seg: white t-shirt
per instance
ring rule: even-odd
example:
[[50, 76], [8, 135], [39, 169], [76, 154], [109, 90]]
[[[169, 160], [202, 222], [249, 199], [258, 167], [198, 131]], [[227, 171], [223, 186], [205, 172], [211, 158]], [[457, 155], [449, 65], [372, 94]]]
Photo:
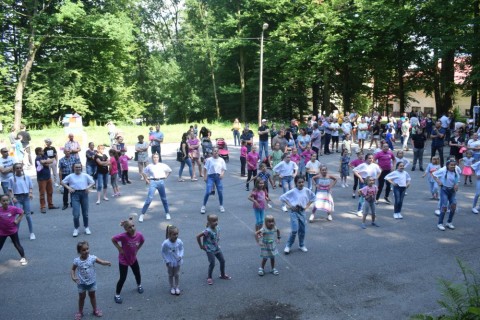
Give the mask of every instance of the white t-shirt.
[[354, 168], [353, 171], [359, 174], [363, 179], [369, 176], [373, 177], [375, 180], [379, 174], [380, 174], [382, 170], [380, 168], [377, 164], [372, 162], [371, 164], [363, 163]]
[[226, 165], [224, 159], [220, 157], [217, 158], [211, 157], [206, 160], [204, 167], [207, 171], [207, 175], [212, 174], [222, 174], [222, 172], [226, 171]]
[[172, 169], [167, 165], [163, 163], [160, 162], [156, 164], [150, 164], [144, 169], [143, 173], [146, 174], [149, 179], [163, 179], [167, 177], [167, 173], [173, 172], [172, 171]]
[[317, 174], [320, 172], [319, 169], [321, 165], [321, 163], [317, 160], [314, 161], [316, 162], [308, 161], [305, 167], [306, 168], [308, 173], [313, 174]]

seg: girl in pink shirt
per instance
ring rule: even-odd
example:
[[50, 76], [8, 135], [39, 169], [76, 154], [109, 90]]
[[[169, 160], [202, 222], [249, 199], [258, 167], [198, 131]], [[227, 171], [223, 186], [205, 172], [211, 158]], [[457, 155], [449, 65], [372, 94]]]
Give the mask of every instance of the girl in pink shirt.
[[256, 219], [255, 230], [257, 231], [261, 229], [263, 225], [264, 221], [264, 215], [266, 204], [270, 200], [267, 193], [265, 189], [265, 181], [261, 178], [255, 178], [255, 185], [253, 190], [249, 196], [248, 199], [253, 202], [253, 207]]
[[128, 157], [128, 154], [127, 156], [124, 149], [123, 151], [122, 149], [121, 154], [118, 160], [120, 164], [121, 170], [121, 174], [122, 184], [125, 185], [126, 183], [131, 184], [131, 183], [128, 177], [128, 161], [133, 159], [132, 157]]
[[299, 165], [301, 158], [299, 154], [298, 155], [298, 150], [296, 148], [292, 148], [291, 159], [289, 159], [295, 163], [295, 164]]
[[135, 215], [131, 215], [129, 219], [122, 221], [120, 225], [127, 231], [111, 238], [112, 242], [119, 252], [119, 263], [120, 277], [117, 283], [115, 296], [114, 299], [116, 303], [121, 304], [123, 300], [120, 295], [122, 289], [127, 276], [129, 265], [136, 279], [138, 293], [142, 294], [144, 290], [141, 284], [141, 277], [139, 264], [137, 260], [137, 253], [144, 244], [144, 238], [142, 233], [136, 231], [135, 224], [133, 219]]
[[113, 149], [110, 149], [109, 152], [110, 158], [110, 162], [109, 171], [111, 178], [111, 183], [113, 191], [113, 195], [111, 196], [115, 197], [120, 196], [120, 191], [117, 183], [118, 177], [118, 156], [117, 152]]
[[259, 159], [259, 155], [256, 151], [256, 146], [252, 145], [251, 151], [247, 154], [247, 166], [248, 172], [246, 184], [246, 191], [249, 191], [249, 183], [252, 178], [253, 177], [257, 176], [257, 164]]
[[248, 151], [246, 145], [246, 141], [242, 141], [241, 143], [240, 154], [241, 172], [241, 177], [245, 177], [246, 176], [245, 172], [246, 164], [246, 160]]
[[23, 217], [23, 210], [19, 208], [9, 205], [10, 199], [8, 195], [2, 195], [0, 199], [1, 204], [0, 211], [0, 252], [8, 236], [10, 238], [21, 257], [20, 262], [21, 265], [24, 266], [28, 263], [25, 257], [24, 250], [20, 243], [18, 235], [18, 226]]

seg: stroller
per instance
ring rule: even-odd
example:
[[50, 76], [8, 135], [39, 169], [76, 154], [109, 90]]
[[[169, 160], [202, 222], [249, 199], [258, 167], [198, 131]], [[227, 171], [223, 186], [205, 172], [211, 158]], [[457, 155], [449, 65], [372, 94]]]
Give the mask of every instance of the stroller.
[[228, 147], [224, 139], [225, 138], [217, 138], [216, 141], [216, 145], [218, 149], [219, 155], [222, 158], [227, 162], [229, 161], [229, 154]]

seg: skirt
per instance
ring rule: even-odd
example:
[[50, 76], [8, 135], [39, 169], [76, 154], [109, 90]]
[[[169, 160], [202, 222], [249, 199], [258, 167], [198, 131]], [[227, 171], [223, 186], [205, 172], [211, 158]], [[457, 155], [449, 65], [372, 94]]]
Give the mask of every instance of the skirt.
[[472, 168], [469, 166], [464, 166], [462, 170], [462, 175], [467, 176], [471, 176], [473, 173]]
[[334, 204], [333, 199], [330, 193], [326, 190], [321, 190], [316, 193], [316, 197], [315, 206], [316, 210], [323, 211], [327, 213], [328, 214], [332, 213], [334, 210]]

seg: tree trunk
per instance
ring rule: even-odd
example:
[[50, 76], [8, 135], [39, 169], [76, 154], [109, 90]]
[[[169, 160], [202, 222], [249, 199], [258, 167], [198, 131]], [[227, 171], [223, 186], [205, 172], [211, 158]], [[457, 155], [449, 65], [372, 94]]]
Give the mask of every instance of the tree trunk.
[[312, 99], [313, 111], [312, 110], [313, 115], [317, 118], [318, 121], [318, 117], [320, 106], [320, 84], [317, 82], [316, 82], [312, 84]]
[[[473, 107], [479, 105], [479, 100], [478, 95], [480, 91], [480, 82], [476, 76], [480, 75], [480, 65], [479, 67], [480, 59], [480, 46], [477, 40], [474, 44], [474, 47], [472, 51], [472, 58], [471, 62], [472, 68], [471, 74], [473, 75], [472, 79], [471, 88], [471, 97], [470, 114], [473, 118]], [[474, 0], [474, 14], [473, 39], [479, 39], [480, 35], [480, 25], [478, 21], [480, 14], [480, 0]]]
[[454, 79], [454, 74], [455, 70], [454, 66], [455, 50], [451, 49], [445, 52], [442, 56], [440, 75], [440, 91], [442, 103], [442, 109], [440, 110], [436, 109], [442, 114], [447, 112], [453, 108], [453, 100], [455, 88]]
[[325, 112], [325, 115], [329, 116], [330, 106], [330, 82], [328, 69], [325, 66], [324, 70], [323, 79], [322, 101], [322, 111]]
[[351, 90], [350, 81], [351, 72], [350, 68], [348, 64], [344, 64], [342, 72], [342, 98], [344, 111], [349, 111], [353, 108], [351, 108], [352, 102]]
[[240, 50], [239, 57], [240, 55], [239, 70], [240, 79], [241, 97], [240, 106], [241, 122], [245, 123], [246, 122], [246, 118], [245, 101], [246, 101], [245, 94], [245, 86], [246, 88], [245, 81], [245, 55], [244, 48], [240, 46]]
[[401, 114], [405, 112], [406, 105], [406, 101], [405, 96], [406, 98], [404, 83], [404, 78], [405, 72], [404, 68], [403, 45], [403, 41], [398, 39], [397, 44], [397, 72], [398, 90], [398, 94], [400, 113]]

